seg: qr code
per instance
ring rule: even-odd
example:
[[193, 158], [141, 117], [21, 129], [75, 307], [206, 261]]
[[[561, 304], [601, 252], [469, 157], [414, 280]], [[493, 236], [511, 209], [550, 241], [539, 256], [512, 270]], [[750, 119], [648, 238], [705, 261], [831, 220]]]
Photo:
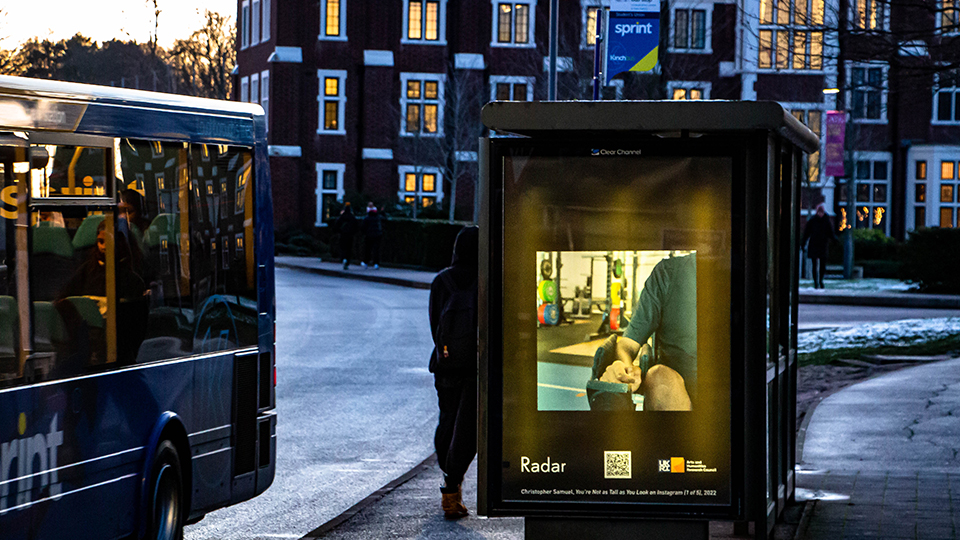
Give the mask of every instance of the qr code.
[[604, 451], [604, 477], [610, 479], [630, 479], [632, 476], [631, 451]]

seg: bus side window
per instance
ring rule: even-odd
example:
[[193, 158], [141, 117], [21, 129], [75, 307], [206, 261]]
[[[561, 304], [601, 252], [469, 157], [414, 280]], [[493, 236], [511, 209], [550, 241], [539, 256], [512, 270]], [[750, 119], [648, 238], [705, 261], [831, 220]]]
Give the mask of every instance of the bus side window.
[[[12, 160], [2, 159], [0, 163], [0, 186], [2, 190], [4, 210], [0, 216], [0, 389], [23, 381], [17, 350], [18, 322], [18, 314], [14, 278], [15, 261], [16, 187]], [[10, 152], [0, 152], [0, 159], [13, 154], [11, 147]], [[8, 201], [12, 199], [13, 213], [8, 208]]]
[[[184, 356], [192, 353], [194, 309], [189, 291], [190, 273], [190, 253], [187, 241], [187, 152], [183, 144], [120, 138], [116, 154], [122, 175], [118, 180], [118, 220], [129, 228], [139, 247], [142, 260], [142, 277], [145, 283], [146, 296], [138, 303], [130, 299], [128, 309], [145, 311], [148, 322], [143, 338], [136, 351], [136, 362], [146, 362]], [[120, 351], [132, 348], [133, 344], [120, 342]]]
[[192, 290], [197, 318], [194, 345], [195, 354], [255, 345], [257, 341], [257, 307], [254, 243], [254, 177], [253, 154], [248, 148], [196, 144], [191, 146], [192, 160], [190, 220]]

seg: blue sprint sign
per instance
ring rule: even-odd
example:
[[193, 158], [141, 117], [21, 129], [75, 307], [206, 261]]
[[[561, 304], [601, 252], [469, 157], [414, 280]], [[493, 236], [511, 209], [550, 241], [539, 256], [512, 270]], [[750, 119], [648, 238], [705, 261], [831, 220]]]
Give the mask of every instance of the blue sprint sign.
[[658, 59], [660, 16], [659, 11], [628, 12], [611, 11], [609, 14], [607, 38], [606, 63], [606, 79], [607, 83], [621, 73], [629, 71], [650, 71], [656, 66]]

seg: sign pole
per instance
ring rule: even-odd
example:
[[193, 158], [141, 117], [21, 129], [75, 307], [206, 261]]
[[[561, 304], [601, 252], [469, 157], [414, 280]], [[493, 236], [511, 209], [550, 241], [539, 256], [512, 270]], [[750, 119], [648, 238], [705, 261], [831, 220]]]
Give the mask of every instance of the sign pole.
[[557, 65], [558, 43], [558, 22], [559, 0], [551, 0], [550, 8], [549, 35], [549, 63], [548, 86], [548, 100], [552, 101], [557, 99]]
[[604, 37], [602, 33], [603, 26], [602, 21], [604, 14], [604, 10], [602, 7], [597, 9], [595, 25], [595, 38], [594, 65], [593, 88], [593, 100], [596, 101], [600, 99], [601, 72], [602, 66], [601, 48], [604, 41]]

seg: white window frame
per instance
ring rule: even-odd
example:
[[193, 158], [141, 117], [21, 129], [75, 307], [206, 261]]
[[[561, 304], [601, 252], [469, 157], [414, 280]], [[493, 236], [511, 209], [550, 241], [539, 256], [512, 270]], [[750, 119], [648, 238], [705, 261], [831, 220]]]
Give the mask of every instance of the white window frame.
[[[427, 137], [442, 137], [444, 130], [444, 95], [446, 78], [446, 74], [430, 73], [413, 73], [405, 72], [400, 74], [400, 135], [404, 137], [412, 137], [416, 136]], [[406, 113], [408, 101], [407, 94], [407, 83], [411, 80], [416, 80], [438, 82], [438, 97], [436, 101], [438, 106], [437, 119], [438, 124], [436, 133], [426, 133], [421, 130], [420, 132], [408, 132], [406, 129]], [[422, 97], [418, 100], [412, 100], [416, 102], [424, 103], [424, 98]], [[420, 120], [422, 129], [423, 115], [421, 111]], [[424, 91], [421, 87], [421, 97]]]
[[[668, 42], [668, 51], [677, 53], [688, 54], [712, 54], [712, 28], [713, 2], [706, 3], [698, 2], [679, 2], [671, 7]], [[705, 11], [704, 48], [700, 49], [696, 49], [691, 47], [675, 47], [675, 35], [676, 13], [679, 9], [690, 12], [696, 10]], [[688, 31], [688, 42], [692, 42], [692, 36]], [[692, 27], [691, 23], [691, 19], [688, 18], [688, 29]]]
[[[882, 206], [886, 215], [884, 219], [884, 225], [881, 231], [889, 235], [891, 216], [893, 210], [892, 197], [892, 156], [890, 152], [873, 151], [853, 152], [852, 166], [853, 170], [849, 172], [854, 178], [855, 188], [853, 193], [848, 193], [848, 197], [852, 198], [858, 213], [861, 207], [866, 206], [870, 208], [868, 219], [873, 219], [873, 209], [878, 206]], [[871, 187], [871, 202], [860, 202], [856, 200], [857, 196], [856, 186], [865, 182], [872, 186], [883, 183], [886, 187], [886, 201], [881, 203], [872, 202], [873, 192]], [[887, 166], [886, 180], [878, 181], [873, 179], [874, 162], [885, 161]], [[861, 161], [870, 161], [870, 179], [857, 179], [857, 164]], [[853, 229], [857, 228], [856, 223], [857, 217], [847, 220]], [[849, 201], [841, 204], [844, 209], [848, 208]], [[871, 223], [869, 228], [877, 228]]]
[[496, 85], [499, 83], [511, 84], [511, 98], [513, 91], [513, 84], [526, 84], [526, 101], [533, 101], [535, 77], [519, 76], [510, 76], [492, 75], [489, 78], [490, 94], [490, 101], [496, 101]]
[[251, 38], [250, 45], [253, 46], [260, 43], [260, 32], [261, 10], [261, 0], [251, 0]]
[[[317, 133], [320, 135], [346, 135], [345, 124], [346, 93], [345, 89], [347, 74], [346, 70], [318, 70], [318, 94], [317, 98], [319, 111]], [[338, 101], [338, 117], [337, 130], [328, 130], [324, 129], [325, 108], [324, 101]], [[326, 96], [324, 93], [326, 78], [336, 78], [339, 80], [338, 85], [338, 96]]]
[[262, 17], [261, 28], [261, 42], [266, 42], [271, 40], [271, 12], [272, 0], [261, 0]]
[[269, 131], [269, 102], [270, 90], [269, 86], [270, 80], [270, 74], [269, 70], [265, 70], [260, 73], [260, 104], [264, 111], [264, 120], [266, 131]]
[[[934, 73], [932, 112], [931, 124], [936, 125], [956, 126], [960, 124], [960, 103], [957, 101], [960, 94], [960, 68], [954, 68], [957, 73], [958, 85], [941, 88], [939, 85], [940, 73]], [[953, 113], [954, 119], [950, 120], [939, 120], [939, 93], [946, 92], [953, 94]]]
[[[440, 169], [436, 167], [428, 166], [400, 165], [398, 169], [399, 188], [397, 193], [399, 203], [405, 204], [405, 197], [412, 195], [417, 196], [417, 204], [419, 204], [423, 197], [434, 197], [436, 200], [436, 205], [442, 203], [444, 197], [443, 182], [443, 175]], [[436, 175], [435, 181], [436, 191], [432, 192], [427, 192], [422, 190], [422, 176], [424, 173]], [[418, 175], [416, 192], [405, 190], [405, 178], [407, 173], [413, 173]]]
[[250, 45], [250, 27], [251, 15], [250, 0], [243, 0], [241, 7], [240, 34], [240, 50], [247, 49]]
[[[408, 37], [409, 33], [409, 8], [410, 0], [403, 0], [402, 26], [401, 43], [406, 44], [435, 45], [440, 45], [444, 46], [447, 44], [446, 35], [446, 28], [447, 0], [438, 0], [438, 40], [426, 40], [425, 23], [421, 27], [421, 38], [417, 39], [412, 39]], [[422, 15], [425, 18], [425, 9]], [[427, 0], [423, 0], [424, 6]]]
[[[887, 124], [888, 87], [889, 64], [874, 62], [848, 62], [846, 72], [846, 101], [850, 115], [851, 121], [860, 124]], [[869, 118], [856, 118], [853, 109], [853, 90], [852, 86], [853, 72], [853, 68], [859, 68], [868, 69], [882, 67], [882, 75], [880, 93], [880, 118], [873, 119]]]
[[240, 79], [240, 89], [239, 102], [249, 102], [249, 98], [250, 92], [249, 93], [250, 77], [246, 76]]
[[667, 94], [666, 98], [669, 100], [673, 100], [673, 96], [674, 90], [681, 89], [687, 90], [694, 89], [701, 89], [703, 96], [700, 100], [709, 100], [712, 89], [712, 83], [704, 81], [667, 81]]
[[326, 35], [327, 17], [327, 2], [330, 0], [324, 0], [320, 2], [320, 27], [318, 37], [319, 40], [330, 41], [347, 41], [346, 28], [347, 0], [339, 0], [339, 24], [338, 35], [332, 36]]
[[[889, 31], [890, 25], [890, 19], [891, 3], [886, 0], [850, 0], [848, 7], [848, 19], [851, 30], [857, 32], [884, 32]], [[859, 26], [857, 19], [857, 7], [862, 2], [867, 2], [874, 6], [880, 6], [883, 8], [882, 19], [879, 23], [879, 27], [872, 28], [865, 26]]]
[[[341, 163], [316, 163], [316, 207], [315, 226], [320, 227], [325, 227], [328, 225], [323, 220], [323, 195], [331, 194], [335, 194], [337, 202], [342, 202], [345, 192], [344, 186], [345, 164]], [[325, 189], [323, 186], [323, 171], [337, 171], [337, 187], [334, 189]]]
[[255, 73], [250, 76], [250, 91], [249, 102], [252, 103], [259, 104], [260, 100], [260, 73]]
[[[536, 48], [535, 40], [536, 0], [491, 0], [491, 47], [524, 48]], [[511, 13], [511, 41], [507, 42], [502, 42], [498, 41], [499, 33], [498, 25], [499, 21], [498, 9], [500, 4], [522, 4], [527, 6], [529, 15], [526, 43], [517, 43], [514, 41], [516, 35], [514, 30], [515, 18]]]

